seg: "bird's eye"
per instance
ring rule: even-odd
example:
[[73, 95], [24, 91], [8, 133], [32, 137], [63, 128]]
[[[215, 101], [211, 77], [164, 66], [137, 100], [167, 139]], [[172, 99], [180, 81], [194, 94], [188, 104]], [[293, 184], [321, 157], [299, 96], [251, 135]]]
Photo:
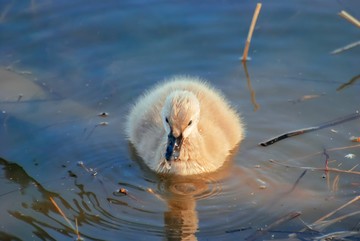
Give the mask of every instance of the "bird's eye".
[[165, 119], [168, 124], [169, 122], [167, 116], [166, 119]]
[[188, 124], [189, 127], [192, 123], [192, 120], [190, 120]]

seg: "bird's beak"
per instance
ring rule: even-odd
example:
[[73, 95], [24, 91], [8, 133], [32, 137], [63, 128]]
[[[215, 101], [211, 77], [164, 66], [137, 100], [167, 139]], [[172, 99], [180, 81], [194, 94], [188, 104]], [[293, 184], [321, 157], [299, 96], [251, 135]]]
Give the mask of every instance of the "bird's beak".
[[166, 149], [165, 157], [168, 162], [175, 160], [175, 161], [178, 160], [180, 153], [181, 147], [183, 142], [183, 138], [182, 134], [176, 138], [173, 134], [173, 132], [171, 131], [168, 136], [167, 148]]

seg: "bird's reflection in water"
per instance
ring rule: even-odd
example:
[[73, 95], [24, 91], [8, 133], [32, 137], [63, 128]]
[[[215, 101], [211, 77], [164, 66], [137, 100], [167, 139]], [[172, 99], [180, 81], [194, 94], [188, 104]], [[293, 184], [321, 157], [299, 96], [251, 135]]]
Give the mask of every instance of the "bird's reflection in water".
[[179, 177], [176, 178], [166, 177], [159, 183], [163, 185], [164, 192], [166, 199], [168, 210], [164, 213], [165, 233], [167, 240], [196, 240], [195, 232], [197, 231], [198, 227], [198, 214], [196, 210], [196, 200], [195, 196], [199, 189], [198, 188], [202, 189], [206, 186], [205, 182], [200, 183], [198, 180], [197, 183], [190, 179]]
[[209, 198], [219, 194], [221, 191], [221, 185], [219, 181], [226, 173], [228, 168], [224, 167], [218, 171], [210, 174], [206, 174], [191, 176], [184, 176], [162, 175], [160, 177], [159, 186], [159, 190], [162, 194], [162, 196], [166, 202], [168, 210], [164, 212], [165, 235], [167, 240], [197, 240], [196, 233], [198, 230], [198, 225], [199, 221], [196, 206], [198, 200]]
[[[160, 198], [163, 199], [167, 206], [167, 211], [164, 212], [164, 216], [165, 240], [197, 240], [196, 233], [198, 230], [198, 222], [199, 224], [198, 214], [196, 207], [197, 201], [215, 196], [221, 193], [221, 183], [219, 180], [226, 176], [231, 165], [231, 160], [236, 153], [234, 150], [227, 158], [223, 166], [215, 172], [195, 175], [185, 176], [170, 174], [159, 174], [155, 176], [158, 182], [158, 193]], [[130, 142], [129, 145], [129, 152], [131, 159], [137, 162], [143, 170], [145, 176], [150, 175], [148, 179], [154, 179], [154, 172], [150, 170], [136, 153], [135, 149]]]
[[167, 200], [168, 210], [164, 214], [165, 230], [165, 234], [168, 240], [196, 240], [195, 232], [197, 231], [198, 227], [198, 215], [196, 209], [196, 201], [192, 194], [185, 195], [187, 194], [181, 195], [175, 194]]

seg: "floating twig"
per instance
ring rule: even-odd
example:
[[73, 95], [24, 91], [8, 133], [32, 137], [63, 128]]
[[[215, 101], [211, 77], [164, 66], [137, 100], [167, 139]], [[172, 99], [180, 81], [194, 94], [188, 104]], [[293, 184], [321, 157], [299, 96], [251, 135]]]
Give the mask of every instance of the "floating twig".
[[354, 167], [349, 170], [349, 171], [353, 171], [355, 168], [359, 166], [359, 164], [356, 164]]
[[344, 51], [348, 50], [357, 46], [360, 45], [360, 41], [358, 41], [353, 43], [352, 43], [340, 48], [336, 49], [329, 54], [333, 55], [338, 54], [343, 52]]
[[246, 62], [249, 48], [252, 36], [255, 26], [262, 4], [261, 3], [257, 3], [257, 4], [252, 20], [249, 31], [246, 42], [243, 56], [242, 61], [242, 62]]
[[120, 188], [120, 189], [116, 191], [116, 193], [121, 194], [125, 196], [128, 196], [133, 199], [143, 204], [144, 204], [144, 202], [140, 200], [131, 194], [125, 189], [124, 188]]
[[311, 227], [316, 227], [316, 225], [317, 225], [325, 219], [329, 218], [331, 216], [342, 209], [355, 202], [360, 199], [360, 195], [357, 196], [348, 202], [336, 209], [324, 216], [314, 222], [310, 225], [307, 225], [306, 227], [299, 231], [299, 232], [303, 232], [307, 230], [308, 229], [314, 229]]
[[360, 232], [358, 231], [337, 231], [339, 232], [334, 232], [317, 237], [314, 238], [314, 240], [344, 240], [346, 239], [342, 239], [346, 237], [359, 236], [360, 234]]
[[325, 220], [315, 223], [312, 224], [307, 227], [311, 229], [312, 230], [314, 230], [318, 232], [322, 232], [324, 229], [333, 224], [347, 218], [355, 215], [360, 214], [360, 211], [355, 211], [355, 212], [338, 217], [330, 220]]
[[152, 194], [160, 200], [166, 202], [166, 200], [156, 193], [150, 188], [148, 188], [148, 192]]
[[245, 239], [251, 241], [255, 240], [264, 235], [271, 230], [285, 222], [289, 221], [301, 215], [301, 212], [290, 212], [290, 213], [284, 216], [278, 220], [271, 224], [265, 228], [261, 230], [257, 231], [250, 236]]
[[337, 192], [338, 191], [339, 179], [339, 175], [337, 175], [334, 180], [333, 183], [332, 188], [332, 192]]
[[259, 143], [260, 146], [268, 146], [273, 144], [277, 142], [290, 137], [295, 136], [306, 133], [311, 132], [317, 130], [319, 130], [319, 127], [309, 127], [311, 128], [306, 128], [293, 131], [282, 134], [276, 137], [270, 139], [266, 141]]
[[273, 144], [284, 139], [302, 134], [322, 129], [337, 125], [345, 122], [360, 118], [360, 113], [358, 112], [353, 114], [352, 114], [324, 123], [314, 127], [311, 127], [297, 130], [288, 132], [275, 137], [263, 142], [262, 142], [257, 145], [264, 146], [268, 146]]
[[333, 148], [326, 150], [329, 151], [341, 150], [348, 149], [358, 147], [360, 147], [360, 144], [356, 145], [342, 147]]
[[317, 220], [312, 224], [314, 224], [318, 223], [323, 220], [330, 217], [331, 216], [340, 210], [355, 202], [360, 199], [360, 195], [357, 196], [348, 202], [338, 208], [334, 210], [328, 214]]
[[76, 217], [75, 219], [75, 223], [76, 229], [77, 239], [78, 241], [83, 240], [80, 235], [78, 227], [78, 222]]
[[306, 95], [298, 99], [294, 100], [289, 100], [289, 102], [292, 102], [294, 104], [299, 103], [303, 101], [315, 98], [317, 98], [324, 95], [325, 94], [320, 94], [322, 95]]
[[[357, 80], [358, 79], [360, 78], [360, 75], [356, 75], [358, 76], [353, 77], [350, 81], [342, 85], [338, 88], [337, 87], [337, 91], [339, 91], [346, 87], [351, 85], [355, 83]], [[359, 44], [360, 46], [360, 42], [359, 40]]]
[[320, 95], [306, 95], [301, 98], [302, 102], [304, 100], [306, 100], [314, 98], [320, 97]]
[[[320, 152], [317, 152], [303, 156], [295, 158], [290, 159], [289, 161], [292, 160], [290, 161], [300, 160], [315, 156], [321, 154], [323, 154], [323, 151], [318, 151]], [[342, 147], [339, 147], [327, 149], [327, 152], [330, 152], [338, 150], [342, 150], [349, 149], [353, 148], [360, 147], [360, 144], [356, 145]]]
[[338, 15], [344, 18], [348, 21], [355, 25], [356, 26], [360, 28], [360, 21], [358, 20], [354, 17], [345, 11], [343, 10], [339, 13], [338, 14]]
[[96, 176], [97, 174], [96, 170], [95, 170], [92, 168], [88, 168], [84, 165], [83, 161], [78, 161], [77, 164], [82, 167], [83, 167], [86, 172], [87, 172], [92, 176]]
[[64, 218], [66, 221], [71, 227], [76, 234], [76, 230], [75, 228], [68, 218], [65, 215], [60, 208], [56, 203], [52, 197], [49, 197], [50, 201], [51, 201], [58, 211]]
[[343, 170], [332, 168], [322, 168], [310, 167], [306, 167], [290, 165], [278, 162], [272, 159], [268, 161], [270, 162], [279, 165], [289, 168], [296, 168], [308, 170], [319, 171], [337, 172], [342, 173], [355, 174], [360, 175], [360, 172], [355, 171], [351, 171]]
[[[360, 21], [358, 20], [348, 13], [346, 11], [342, 10], [338, 15], [344, 18], [356, 26], [360, 28]], [[360, 45], [360, 41], [359, 41], [352, 43], [340, 48], [335, 50], [331, 52], [332, 55], [341, 53], [342, 52], [348, 50], [357, 46]]]
[[58, 211], [64, 218], [69, 225], [70, 225], [74, 232], [77, 236], [77, 240], [83, 240], [80, 236], [80, 234], [78, 230], [78, 225], [76, 217], [75, 220], [76, 229], [70, 221], [65, 215], [55, 201], [52, 197], [49, 197], [50, 201], [51, 201]]

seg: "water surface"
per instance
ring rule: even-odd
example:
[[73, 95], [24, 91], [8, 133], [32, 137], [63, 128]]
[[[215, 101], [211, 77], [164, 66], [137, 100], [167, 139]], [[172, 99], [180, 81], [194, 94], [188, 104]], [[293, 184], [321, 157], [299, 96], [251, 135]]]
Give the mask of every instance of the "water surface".
[[[325, 168], [326, 155], [321, 153], [326, 150], [331, 168], [359, 171], [360, 148], [334, 149], [359, 144], [349, 141], [350, 136], [359, 136], [360, 121], [356, 120], [288, 139], [268, 147], [258, 147], [258, 143], [283, 132], [312, 126], [359, 111], [359, 47], [336, 55], [329, 55], [333, 50], [359, 40], [359, 29], [336, 14], [344, 9], [360, 19], [360, 4], [356, 1], [268, 1], [263, 4], [250, 47], [250, 59], [246, 67], [251, 79], [247, 80], [244, 66], [240, 60], [255, 5], [252, 1], [157, 1], [1, 1], [0, 14], [0, 184], [0, 240], [73, 240], [77, 238], [74, 230], [77, 221], [80, 236], [86, 240], [155, 240], [188, 238], [202, 240], [242, 240], [293, 211], [301, 211], [301, 217], [284, 223], [257, 239], [286, 238], [291, 233], [296, 232], [359, 195], [359, 175], [329, 172], [323, 179], [324, 171], [307, 171], [301, 179], [304, 169], [288, 168], [270, 163], [270, 158], [294, 166]], [[124, 126], [125, 116], [131, 105], [141, 93], [163, 79], [179, 74], [200, 76], [221, 90], [242, 116], [246, 126], [246, 138], [224, 168], [213, 174], [188, 178], [159, 176], [147, 169], [125, 137]], [[310, 238], [337, 231], [359, 231], [359, 214], [332, 225], [317, 234], [308, 231], [296, 234], [302, 238]], [[336, 213], [336, 217], [360, 210], [358, 201]], [[51, 196], [69, 220], [69, 225], [50, 200]], [[354, 154], [355, 158], [345, 158], [349, 154]]]

